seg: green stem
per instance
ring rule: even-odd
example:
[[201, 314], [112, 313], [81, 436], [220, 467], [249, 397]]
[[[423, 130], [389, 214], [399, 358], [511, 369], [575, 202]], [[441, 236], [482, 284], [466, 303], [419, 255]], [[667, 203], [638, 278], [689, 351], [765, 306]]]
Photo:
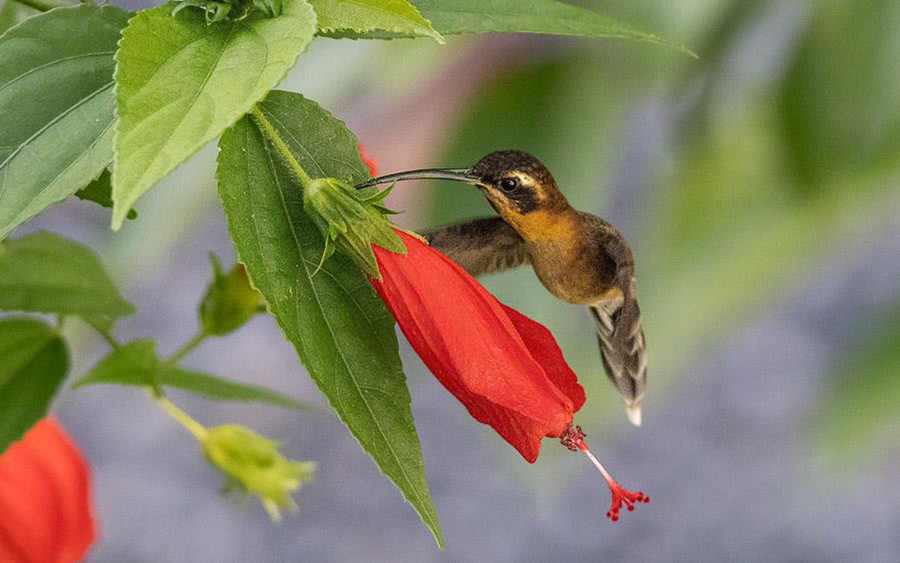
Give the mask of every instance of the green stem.
[[256, 122], [260, 130], [276, 149], [300, 181], [302, 187], [306, 188], [313, 180], [302, 167], [293, 155], [285, 141], [283, 140], [269, 120], [264, 115], [257, 104], [250, 113]]
[[69, 4], [54, 2], [50, 0], [14, 0], [14, 1], [42, 12], [48, 11], [54, 8], [68, 6]]
[[154, 399], [161, 408], [174, 419], [177, 421], [200, 441], [202, 441], [208, 436], [208, 430], [201, 424], [194, 419], [187, 413], [168, 400], [163, 397], [153, 396]]
[[163, 366], [173, 366], [184, 357], [192, 351], [210, 335], [201, 329], [198, 333], [193, 336], [190, 340], [179, 348], [169, 357], [163, 362]]

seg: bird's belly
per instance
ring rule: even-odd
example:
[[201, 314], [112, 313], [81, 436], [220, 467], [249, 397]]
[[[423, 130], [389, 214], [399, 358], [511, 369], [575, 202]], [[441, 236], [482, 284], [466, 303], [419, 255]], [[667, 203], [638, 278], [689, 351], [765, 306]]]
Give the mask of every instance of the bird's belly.
[[564, 301], [575, 304], [592, 305], [602, 301], [612, 287], [599, 281], [594, 271], [584, 271], [584, 266], [577, 261], [551, 260], [533, 260], [535, 273], [544, 286], [555, 296]]

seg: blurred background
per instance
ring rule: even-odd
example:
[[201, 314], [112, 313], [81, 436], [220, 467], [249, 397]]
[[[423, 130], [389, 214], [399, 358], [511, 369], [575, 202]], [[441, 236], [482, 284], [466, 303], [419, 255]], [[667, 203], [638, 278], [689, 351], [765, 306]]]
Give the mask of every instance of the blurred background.
[[[134, 388], [96, 387], [62, 395], [54, 408], [93, 463], [101, 536], [89, 562], [400, 561], [735, 561], [900, 562], [900, 214], [900, 3], [890, 0], [849, 1], [612, 0], [580, 3], [692, 47], [699, 61], [659, 46], [623, 41], [508, 35], [451, 38], [444, 47], [424, 39], [387, 42], [316, 40], [281, 87], [317, 100], [354, 130], [383, 173], [425, 166], [467, 166], [492, 150], [518, 147], [544, 160], [575, 207], [601, 215], [623, 232], [634, 248], [650, 361], [643, 429], [627, 425], [619, 398], [603, 374], [591, 321], [582, 308], [555, 301], [527, 268], [483, 279], [500, 299], [550, 327], [587, 391], [588, 401], [578, 417], [598, 455], [623, 484], [649, 492], [654, 501], [614, 523], [605, 520], [609, 491], [588, 461], [547, 440], [539, 462], [529, 466], [490, 429], [475, 422], [424, 368], [401, 336], [401, 348], [432, 491], [448, 544], [440, 553], [418, 517], [335, 417], [323, 413], [296, 413], [272, 408], [215, 404], [173, 392], [176, 401], [204, 423], [240, 422], [285, 442], [290, 457], [319, 462], [317, 478], [296, 496], [301, 511], [275, 526], [255, 500], [238, 507], [217, 493], [221, 478], [204, 462], [195, 441]], [[54, 207], [17, 233], [49, 228], [95, 247], [139, 312], [117, 326], [122, 339], [155, 336], [166, 354], [195, 333], [197, 303], [209, 278], [208, 250], [234, 260], [213, 179], [215, 147], [210, 145], [137, 204], [140, 217], [113, 236], [107, 210], [75, 200]], [[325, 404], [271, 318], [261, 315], [234, 335], [205, 343], [184, 365], [237, 379], [269, 385], [303, 399]], [[392, 193], [390, 207], [405, 210], [397, 222], [415, 228], [491, 214], [478, 192], [456, 184], [405, 184]], [[76, 377], [107, 352], [102, 341], [71, 323]]]

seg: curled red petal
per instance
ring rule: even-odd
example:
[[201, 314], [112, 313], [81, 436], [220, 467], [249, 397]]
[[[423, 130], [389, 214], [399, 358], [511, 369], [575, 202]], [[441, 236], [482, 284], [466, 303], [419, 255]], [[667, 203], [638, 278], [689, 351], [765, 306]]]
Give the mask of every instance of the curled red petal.
[[538, 324], [502, 305], [473, 278], [448, 258], [413, 236], [397, 231], [407, 246], [406, 257], [374, 247], [383, 281], [372, 280], [373, 286], [393, 313], [406, 337], [429, 369], [446, 388], [463, 403], [474, 418], [491, 426], [529, 461], [535, 461], [540, 449], [540, 440], [546, 436], [558, 436], [572, 420], [573, 413], [583, 404], [584, 395], [550, 333]]
[[89, 470], [77, 448], [59, 425], [50, 417], [36, 424], [20, 442], [13, 444], [0, 457], [0, 561], [68, 563], [81, 560], [94, 540], [96, 532], [91, 503]]

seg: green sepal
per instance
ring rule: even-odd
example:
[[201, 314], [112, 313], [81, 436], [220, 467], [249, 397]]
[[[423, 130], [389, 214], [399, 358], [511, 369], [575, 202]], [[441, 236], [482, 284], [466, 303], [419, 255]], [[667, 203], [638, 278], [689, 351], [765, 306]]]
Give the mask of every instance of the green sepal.
[[226, 476], [226, 491], [239, 490], [258, 497], [273, 520], [281, 520], [281, 510], [297, 511], [297, 506], [291, 495], [298, 491], [303, 483], [312, 480], [317, 465], [313, 462], [293, 461], [278, 451], [278, 443], [237, 424], [225, 424], [207, 430], [206, 435], [200, 438], [204, 453], [211, 464]]
[[311, 217], [325, 239], [325, 247], [319, 267], [330, 257], [336, 246], [346, 253], [370, 277], [381, 279], [372, 245], [375, 244], [389, 251], [401, 254], [406, 254], [405, 246], [386, 217], [389, 212], [382, 203], [393, 186], [380, 192], [367, 192], [361, 193], [348, 183], [332, 178], [320, 178], [312, 181], [303, 190], [304, 209]]
[[394, 215], [402, 213], [402, 212], [390, 209], [384, 205], [383, 201], [392, 191], [396, 185], [396, 181], [394, 181], [385, 189], [379, 192], [377, 191], [373, 192], [372, 195], [365, 197], [363, 201], [372, 205], [384, 215]]
[[[392, 192], [396, 185], [396, 181], [393, 181], [388, 187], [383, 190], [374, 192], [370, 195], [364, 197], [362, 201], [369, 203], [380, 203]], [[359, 193], [358, 189], [356, 193]]]
[[332, 256], [336, 248], [334, 240], [330, 230], [329, 234], [324, 237], [325, 244], [322, 255], [318, 264], [315, 271], [313, 272], [312, 277], [316, 276], [321, 269], [324, 264], [326, 260]]

